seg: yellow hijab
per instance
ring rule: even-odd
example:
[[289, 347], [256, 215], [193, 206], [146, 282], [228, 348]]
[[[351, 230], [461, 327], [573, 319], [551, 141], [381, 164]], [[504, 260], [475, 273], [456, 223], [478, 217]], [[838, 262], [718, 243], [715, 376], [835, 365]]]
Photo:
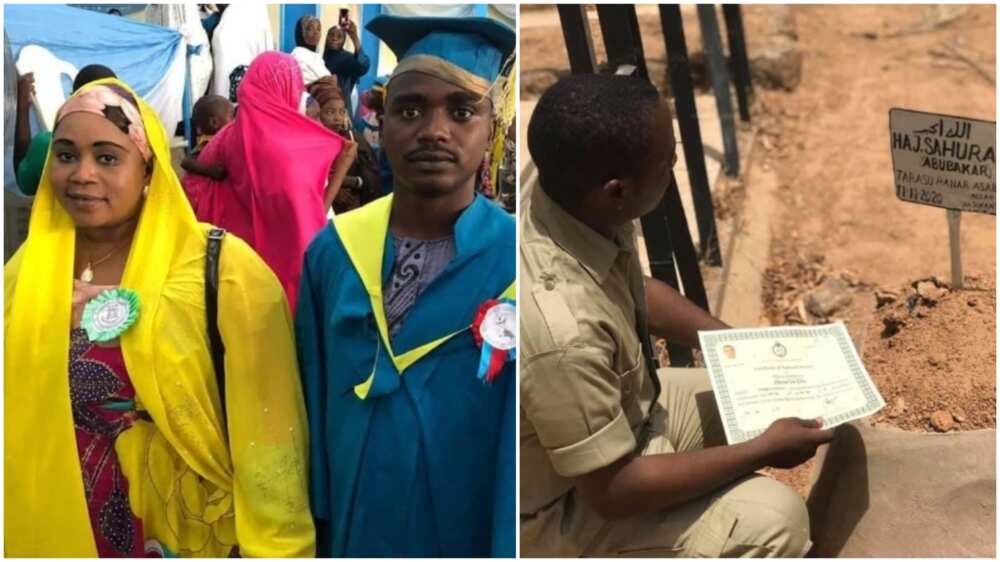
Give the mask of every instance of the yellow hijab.
[[[138, 294], [142, 307], [137, 322], [120, 337], [122, 353], [141, 408], [148, 411], [154, 423], [139, 421], [116, 439], [116, 451], [128, 481], [131, 509], [143, 522], [145, 537], [157, 539], [172, 554], [223, 556], [237, 543], [243, 556], [312, 556], [316, 535], [308, 508], [306, 419], [295, 355], [292, 324], [283, 290], [274, 275], [247, 245], [230, 234], [223, 245], [219, 297], [219, 327], [226, 345], [228, 440], [222, 430], [218, 395], [208, 349], [204, 303], [204, 260], [208, 225], [198, 224], [172, 167], [168, 138], [154, 111], [135, 94], [154, 160], [152, 177], [120, 285]], [[86, 503], [71, 410], [68, 375], [75, 225], [53, 195], [47, 162], [33, 207], [27, 240], [5, 267], [5, 554], [9, 556], [97, 556]], [[117, 79], [105, 79], [87, 85], [110, 84], [132, 91]]]

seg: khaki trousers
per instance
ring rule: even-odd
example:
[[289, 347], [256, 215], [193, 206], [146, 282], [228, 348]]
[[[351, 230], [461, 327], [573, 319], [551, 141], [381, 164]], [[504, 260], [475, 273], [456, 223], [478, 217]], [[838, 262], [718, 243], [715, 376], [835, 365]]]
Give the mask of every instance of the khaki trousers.
[[[534, 556], [747, 557], [803, 557], [810, 549], [809, 518], [804, 501], [794, 490], [766, 476], [751, 474], [698, 498], [669, 509], [612, 521], [604, 520], [571, 491], [552, 505], [531, 516], [521, 518], [521, 555], [528, 557]], [[658, 371], [663, 386], [657, 405], [653, 409], [648, 433], [640, 444], [644, 455], [686, 451], [726, 444], [707, 373], [704, 369], [669, 368]]]

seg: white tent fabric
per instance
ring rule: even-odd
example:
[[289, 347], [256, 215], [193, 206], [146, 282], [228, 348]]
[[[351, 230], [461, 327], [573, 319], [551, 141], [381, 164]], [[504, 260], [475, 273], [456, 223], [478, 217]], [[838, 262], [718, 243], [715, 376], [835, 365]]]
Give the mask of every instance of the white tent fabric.
[[42, 119], [42, 126], [47, 130], [52, 130], [56, 113], [65, 100], [62, 83], [64, 74], [71, 82], [79, 71], [74, 65], [60, 59], [46, 48], [36, 45], [29, 45], [21, 49], [16, 62], [18, 74], [34, 73], [35, 89], [35, 105]]
[[42, 128], [51, 129], [56, 112], [71, 90], [71, 85], [79, 69], [89, 64], [102, 64], [110, 68], [154, 107], [168, 131], [172, 131], [181, 120], [183, 95], [186, 79], [187, 43], [178, 31], [134, 20], [61, 5], [47, 4], [7, 4], [3, 9], [5, 31], [17, 60], [18, 73], [34, 72], [36, 107]]
[[207, 33], [201, 23], [197, 3], [185, 3], [181, 4], [157, 4], [149, 5], [146, 10], [146, 22], [177, 30], [191, 48], [200, 49], [200, 53], [190, 56], [191, 72], [192, 101], [196, 100], [206, 94], [212, 76], [213, 64], [211, 49]]
[[[66, 98], [62, 84], [63, 76], [67, 76], [70, 81], [74, 80], [79, 69], [67, 62], [60, 59], [43, 47], [36, 45], [29, 45], [21, 49], [17, 61], [17, 68], [20, 75], [33, 71], [35, 80], [36, 108], [41, 116], [43, 126], [47, 131], [53, 128], [56, 113]], [[172, 131], [182, 119], [182, 100], [185, 81], [185, 63], [186, 43], [182, 40], [178, 44], [175, 54], [166, 74], [162, 78], [149, 92], [145, 93], [144, 98], [155, 110], [168, 131]]]
[[186, 41], [182, 40], [179, 44], [173, 60], [167, 72], [159, 83], [149, 92], [145, 94], [144, 98], [157, 112], [161, 120], [167, 127], [168, 134], [172, 135], [177, 126], [183, 120], [183, 96], [186, 79], [185, 72], [186, 67], [185, 60], [187, 49]]
[[229, 97], [229, 74], [240, 65], [249, 65], [258, 54], [275, 48], [275, 43], [271, 29], [267, 8], [265, 4], [245, 3], [233, 3], [226, 9], [213, 33], [212, 50], [214, 61], [213, 81], [211, 89], [212, 93], [226, 97]]
[[516, 18], [517, 10], [515, 4], [489, 4], [489, 16], [507, 25], [513, 29], [516, 29]]

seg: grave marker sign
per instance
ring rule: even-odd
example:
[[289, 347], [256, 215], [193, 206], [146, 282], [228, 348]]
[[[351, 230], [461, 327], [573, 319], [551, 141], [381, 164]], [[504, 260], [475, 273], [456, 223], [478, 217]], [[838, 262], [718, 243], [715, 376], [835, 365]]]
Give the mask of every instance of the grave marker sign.
[[890, 137], [896, 195], [901, 200], [946, 209], [950, 246], [952, 286], [961, 290], [963, 283], [960, 244], [960, 221], [962, 212], [975, 212], [996, 215], [995, 143], [996, 139], [995, 122], [894, 108], [890, 110]]
[[995, 153], [996, 128], [994, 122], [894, 108], [890, 110], [891, 151], [894, 169], [896, 195], [900, 200], [958, 211], [996, 214], [995, 196], [996, 192]]

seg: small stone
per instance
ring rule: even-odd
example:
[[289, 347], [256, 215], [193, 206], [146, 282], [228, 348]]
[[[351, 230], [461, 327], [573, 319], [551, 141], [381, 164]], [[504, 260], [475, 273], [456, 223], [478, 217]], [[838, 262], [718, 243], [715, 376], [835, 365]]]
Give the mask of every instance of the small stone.
[[945, 358], [939, 354], [934, 354], [928, 357], [928, 363], [930, 366], [937, 367], [943, 366], [945, 362]]
[[978, 304], [977, 298], [971, 297], [967, 300], [968, 307], [976, 307]]
[[895, 398], [893, 405], [893, 411], [897, 413], [902, 413], [906, 412], [907, 408], [906, 402], [903, 397], [900, 396]]
[[938, 410], [930, 415], [930, 423], [935, 430], [939, 432], [946, 432], [953, 428], [955, 422], [951, 414], [944, 410]]
[[916, 289], [918, 295], [927, 303], [935, 303], [948, 293], [947, 289], [939, 287], [932, 281], [922, 281], [917, 284]]
[[826, 317], [847, 305], [853, 300], [847, 284], [843, 280], [836, 278], [827, 278], [821, 285], [807, 294], [805, 300], [807, 310], [814, 315], [820, 317]]
[[967, 416], [966, 416], [964, 411], [960, 409], [956, 409], [953, 413], [954, 420], [958, 423], [963, 423], [967, 420]]
[[878, 290], [875, 292], [876, 304], [876, 308], [880, 308], [885, 305], [894, 303], [898, 300], [900, 295], [894, 292], [882, 290]]

